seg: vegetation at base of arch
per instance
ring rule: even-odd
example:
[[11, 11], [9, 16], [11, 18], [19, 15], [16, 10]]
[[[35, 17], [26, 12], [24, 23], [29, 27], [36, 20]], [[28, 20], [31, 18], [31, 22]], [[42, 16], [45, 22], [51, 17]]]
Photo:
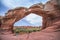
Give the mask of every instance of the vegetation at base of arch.
[[18, 28], [14, 29], [14, 33], [19, 34], [29, 33], [34, 32], [40, 31], [40, 30], [39, 26], [38, 28]]

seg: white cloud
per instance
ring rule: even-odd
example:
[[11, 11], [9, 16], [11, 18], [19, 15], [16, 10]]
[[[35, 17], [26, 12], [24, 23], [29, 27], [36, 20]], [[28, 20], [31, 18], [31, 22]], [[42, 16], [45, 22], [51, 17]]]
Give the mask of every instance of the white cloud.
[[42, 3], [46, 3], [47, 1], [48, 0], [43, 1], [45, 0], [1, 0], [1, 1], [3, 4], [4, 5], [9, 8], [14, 8], [22, 6], [27, 7], [29, 7], [34, 4], [42, 2]]
[[35, 14], [32, 14], [32, 13], [26, 17], [25, 16], [25, 20], [29, 21], [31, 24], [38, 24], [36, 25], [40, 24], [41, 26], [42, 22], [42, 17]]
[[0, 12], [0, 16], [5, 16], [4, 12]]
[[28, 7], [37, 2], [36, 0], [33, 2], [32, 2], [29, 0], [2, 0], [2, 3], [6, 6], [10, 8], [13, 8], [23, 6]]

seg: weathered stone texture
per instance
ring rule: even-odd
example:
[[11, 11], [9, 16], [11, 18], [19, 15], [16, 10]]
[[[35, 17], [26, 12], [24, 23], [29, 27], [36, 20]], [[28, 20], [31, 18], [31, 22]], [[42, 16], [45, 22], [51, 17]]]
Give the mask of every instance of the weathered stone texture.
[[[8, 11], [5, 16], [1, 19], [2, 24], [1, 25], [1, 29], [3, 30], [7, 30], [8, 33], [8, 31], [12, 32], [13, 31], [13, 27], [14, 23], [18, 21], [27, 15], [29, 15], [24, 13], [28, 10], [26, 9], [28, 8], [22, 7], [19, 8], [13, 9]], [[3, 31], [2, 30], [2, 32], [3, 32]]]
[[[20, 40], [20, 38], [21, 38], [21, 40], [60, 40], [60, 3], [59, 4], [60, 0], [51, 0], [46, 3], [45, 5], [42, 4], [42, 5], [41, 4], [36, 4], [27, 9], [27, 8], [22, 7], [22, 8], [16, 8], [17, 9], [11, 10], [6, 14], [6, 16], [3, 18], [3, 21], [2, 21], [3, 23], [1, 25], [2, 25], [1, 28], [9, 30], [10, 29], [11, 33], [13, 28], [13, 24], [22, 18], [31, 13], [34, 13], [43, 17], [43, 25], [42, 25], [42, 30], [40, 32], [34, 32], [29, 34], [29, 35], [27, 34], [23, 36], [23, 35], [19, 36], [19, 38], [16, 37], [16, 39], [15, 39], [15, 37], [12, 35], [11, 34], [9, 36], [11, 35], [13, 38], [9, 37], [6, 36], [6, 35], [1, 35], [2, 40], [4, 40], [6, 38], [6, 40], [8, 40], [8, 38], [10, 38], [9, 40]], [[29, 36], [27, 39], [26, 38], [25, 36]], [[3, 24], [5, 24], [3, 25]], [[5, 38], [3, 39], [3, 38]], [[40, 5], [41, 5], [41, 6]], [[5, 37], [4, 37], [5, 36]], [[22, 38], [21, 38], [22, 37]]]

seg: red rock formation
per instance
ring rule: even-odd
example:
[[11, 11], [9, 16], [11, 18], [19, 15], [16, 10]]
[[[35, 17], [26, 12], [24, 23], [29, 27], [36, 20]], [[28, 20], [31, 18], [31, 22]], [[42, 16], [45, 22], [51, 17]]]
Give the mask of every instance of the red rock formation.
[[1, 15], [0, 17], [0, 28], [1, 26]]
[[[52, 0], [47, 2], [44, 6], [42, 5], [42, 7], [39, 4], [38, 5], [34, 5], [29, 8], [28, 10], [26, 8], [18, 8], [18, 9], [11, 10], [8, 12], [8, 14], [6, 14], [6, 16], [3, 18], [3, 21], [4, 23], [2, 24], [2, 28], [7, 29], [9, 30], [10, 29], [10, 32], [12, 30], [13, 27], [13, 24], [25, 16], [31, 13], [34, 13], [37, 14], [43, 17], [43, 27], [42, 28], [43, 30], [40, 31], [40, 32], [33, 32], [34, 33], [28, 34], [28, 35], [21, 35], [21, 36], [17, 36], [20, 37], [17, 39], [17, 37], [10, 35], [7, 36], [7, 35], [1, 35], [1, 38], [2, 40], [8, 40], [9, 39], [9, 40], [20, 40], [21, 37], [21, 40], [60, 40], [60, 3], [59, 4], [60, 0]], [[28, 36], [27, 39], [26, 36]], [[12, 36], [11, 38], [10, 36]], [[16, 13], [18, 13], [16, 14]], [[5, 24], [3, 25], [3, 24]], [[11, 26], [12, 25], [12, 26]], [[9, 37], [8, 36], [9, 36]], [[13, 37], [13, 38], [12, 38]]]
[[[60, 9], [58, 9], [59, 7], [57, 0], [51, 0], [53, 1], [48, 1], [45, 5], [37, 4], [34, 5], [29, 8], [29, 13], [34, 13], [39, 15], [43, 17], [43, 23], [42, 27], [43, 25], [42, 29], [43, 29], [52, 25], [53, 25], [54, 21], [55, 23], [56, 17], [58, 21], [58, 18], [59, 20], [60, 14], [59, 15], [60, 11], [59, 13]], [[42, 9], [41, 7], [42, 5]], [[40, 5], [41, 5], [41, 6], [40, 7]]]
[[[44, 14], [46, 17], [43, 16], [43, 19], [45, 19], [43, 20], [44, 22], [43, 22], [45, 26], [45, 29], [43, 29], [42, 31], [39, 32], [36, 32], [36, 33], [31, 33], [29, 36], [30, 36], [28, 39], [28, 40], [60, 40], [60, 35], [59, 34], [60, 34], [60, 10], [59, 7], [60, 5], [58, 5], [59, 2], [58, 1], [60, 1], [60, 0], [57, 1], [57, 0], [52, 0], [46, 3], [44, 9], [42, 10], [46, 11], [45, 14]], [[36, 9], [34, 10], [35, 13]], [[44, 26], [43, 27], [44, 28]], [[32, 12], [32, 11], [31, 11]], [[45, 14], [46, 14], [46, 15]], [[46, 15], [47, 15], [47, 16]], [[45, 21], [46, 20], [46, 21]]]
[[9, 31], [12, 32], [13, 31], [13, 27], [14, 23], [18, 21], [27, 15], [29, 14], [26, 14], [27, 8], [23, 7], [19, 7], [21, 8], [15, 8], [17, 9], [10, 10], [7, 12], [5, 17], [3, 17], [2, 22], [1, 28], [4, 30], [8, 31], [9, 33]]

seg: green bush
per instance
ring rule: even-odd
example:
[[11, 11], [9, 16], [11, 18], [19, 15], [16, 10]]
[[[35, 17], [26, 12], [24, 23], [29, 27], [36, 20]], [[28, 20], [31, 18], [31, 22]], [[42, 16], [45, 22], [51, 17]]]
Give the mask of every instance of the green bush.
[[29, 33], [39, 31], [41, 30], [38, 28], [33, 28], [27, 29], [29, 28], [25, 29], [27, 28], [18, 28], [14, 29], [14, 32], [17, 33], [24, 32], [25, 33]]

